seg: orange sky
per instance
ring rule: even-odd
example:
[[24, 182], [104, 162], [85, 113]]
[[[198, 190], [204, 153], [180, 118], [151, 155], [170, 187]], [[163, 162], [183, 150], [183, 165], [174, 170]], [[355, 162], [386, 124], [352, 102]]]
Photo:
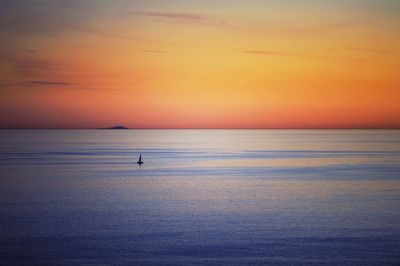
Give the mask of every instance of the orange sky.
[[203, 1], [44, 1], [5, 1], [0, 3], [0, 128], [96, 128], [120, 124], [135, 128], [399, 128], [400, 122], [400, 1], [310, 1], [218, 1], [207, 3]]

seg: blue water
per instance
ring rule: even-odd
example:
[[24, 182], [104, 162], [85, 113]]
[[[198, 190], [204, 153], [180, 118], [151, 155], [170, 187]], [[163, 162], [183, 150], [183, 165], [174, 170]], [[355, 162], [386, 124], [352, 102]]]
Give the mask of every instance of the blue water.
[[[396, 130], [60, 130], [0, 130], [0, 265], [253, 265], [400, 265], [400, 131]], [[135, 164], [140, 153], [145, 163], [141, 166]]]

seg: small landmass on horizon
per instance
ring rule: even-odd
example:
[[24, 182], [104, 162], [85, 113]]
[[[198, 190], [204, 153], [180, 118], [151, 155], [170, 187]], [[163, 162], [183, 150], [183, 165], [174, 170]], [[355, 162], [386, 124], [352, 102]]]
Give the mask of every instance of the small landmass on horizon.
[[116, 126], [105, 128], [98, 128], [100, 129], [104, 129], [117, 130], [130, 129], [122, 125], [118, 125]]

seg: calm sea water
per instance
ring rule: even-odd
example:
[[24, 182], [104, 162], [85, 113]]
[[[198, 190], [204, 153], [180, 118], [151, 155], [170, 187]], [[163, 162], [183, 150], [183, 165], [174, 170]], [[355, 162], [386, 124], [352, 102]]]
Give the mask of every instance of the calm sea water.
[[[235, 265], [260, 264], [283, 265], [400, 265], [400, 131], [391, 130], [128, 130], [1, 130], [0, 136], [0, 265], [147, 265], [162, 264]], [[139, 167], [136, 162], [141, 153], [145, 163]]]

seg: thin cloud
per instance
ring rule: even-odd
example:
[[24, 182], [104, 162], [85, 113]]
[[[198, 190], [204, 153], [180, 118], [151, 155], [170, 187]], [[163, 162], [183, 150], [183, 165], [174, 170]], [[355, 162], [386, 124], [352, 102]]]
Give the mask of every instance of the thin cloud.
[[333, 32], [338, 32], [360, 28], [368, 26], [371, 22], [365, 17], [359, 17], [355, 18], [351, 18], [345, 19], [338, 21], [312, 22], [305, 23], [301, 21], [297, 23], [286, 21], [250, 21], [233, 29], [243, 32], [241, 33], [254, 33], [276, 35], [280, 36], [282, 35], [286, 36], [287, 35], [293, 36], [298, 35], [325, 35], [330, 34]]
[[391, 50], [385, 49], [381, 49], [365, 48], [359, 47], [345, 48], [341, 47], [343, 48], [326, 48], [326, 50], [331, 52], [342, 51], [348, 51], [364, 53], [368, 53], [385, 54], [390, 55], [397, 54], [398, 52]]
[[55, 86], [53, 85], [60, 86], [68, 86], [73, 85], [72, 83], [60, 81], [44, 81], [40, 80], [38, 81], [27, 81], [23, 84], [28, 85], [50, 85]]
[[201, 21], [205, 19], [205, 17], [203, 15], [191, 13], [184, 13], [164, 12], [158, 12], [140, 11], [135, 11], [131, 13], [145, 16], [156, 17], [160, 17], [172, 19], [186, 20], [193, 21]]
[[167, 52], [163, 50], [159, 50], [145, 49], [147, 50], [142, 50], [142, 52], [147, 53], [165, 53]]
[[225, 24], [224, 23], [224, 21], [211, 17], [207, 15], [195, 13], [187, 13], [167, 12], [142, 11], [133, 11], [128, 13], [140, 16], [158, 18], [162, 19], [167, 22], [184, 23], [200, 24], [216, 26]]
[[257, 55], [275, 56], [288, 56], [289, 54], [285, 52], [270, 50], [243, 50], [245, 51], [240, 51], [243, 53]]
[[390, 50], [382, 49], [377, 49], [363, 48], [359, 48], [355, 47], [357, 48], [347, 48], [347, 50], [355, 51], [357, 52], [372, 53], [389, 54], [395, 54], [395, 52]]
[[279, 30], [283, 33], [296, 34], [305, 34], [303, 33], [317, 34], [326, 33], [334, 31], [344, 30], [361, 27], [366, 26], [369, 22], [368, 18], [362, 17], [357, 18], [353, 18], [341, 21], [334, 22], [322, 24], [301, 25], [299, 26], [284, 27]]
[[67, 82], [65, 81], [57, 81], [37, 80], [32, 80], [30, 81], [25, 81], [22, 85], [22, 86], [27, 87], [34, 87], [41, 88], [48, 87], [67, 88], [70, 90], [83, 90], [102, 91], [122, 91], [121, 89], [109, 88], [101, 87], [97, 87], [90, 85], [79, 84]]
[[63, 71], [67, 70], [67, 66], [64, 64], [58, 62], [46, 60], [26, 59], [22, 59], [16, 58], [18, 59], [12, 59], [11, 62], [14, 66], [14, 70], [16, 75], [22, 77], [37, 76], [38, 74], [51, 73]]
[[148, 39], [135, 36], [120, 34], [112, 32], [107, 32], [94, 28], [82, 25], [77, 26], [79, 27], [73, 28], [76, 31], [85, 32], [83, 33], [93, 34], [101, 37], [108, 38], [122, 39], [138, 41], [151, 42], [155, 42], [155, 40]]

